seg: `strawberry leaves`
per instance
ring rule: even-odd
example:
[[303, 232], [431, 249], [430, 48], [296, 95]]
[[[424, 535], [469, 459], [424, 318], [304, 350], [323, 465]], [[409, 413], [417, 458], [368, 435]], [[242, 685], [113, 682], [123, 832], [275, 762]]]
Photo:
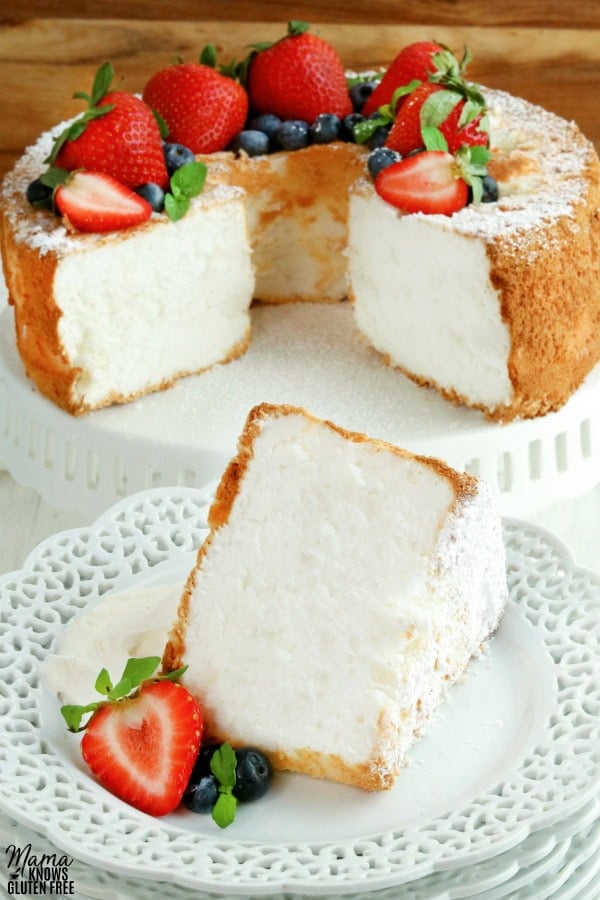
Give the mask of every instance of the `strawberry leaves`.
[[103, 700], [93, 702], [84, 706], [78, 705], [65, 705], [61, 706], [61, 712], [69, 730], [76, 733], [85, 729], [91, 719], [82, 724], [83, 718], [90, 713], [94, 713], [108, 703], [114, 703], [127, 697], [150, 680], [157, 681], [176, 681], [185, 671], [187, 667], [180, 668], [164, 675], [154, 675], [161, 661], [161, 657], [146, 657], [144, 658], [132, 658], [127, 661], [122, 675], [117, 683], [113, 684], [108, 672], [104, 667], [100, 672], [95, 683], [95, 690], [103, 696]]
[[97, 70], [90, 95], [82, 91], [78, 91], [73, 94], [73, 98], [85, 100], [88, 104], [88, 108], [57, 137], [50, 153], [44, 162], [49, 165], [53, 165], [63, 145], [68, 141], [75, 141], [84, 133], [90, 121], [106, 115], [114, 109], [114, 104], [98, 105], [108, 92], [115, 75], [113, 66], [110, 62], [106, 62]]

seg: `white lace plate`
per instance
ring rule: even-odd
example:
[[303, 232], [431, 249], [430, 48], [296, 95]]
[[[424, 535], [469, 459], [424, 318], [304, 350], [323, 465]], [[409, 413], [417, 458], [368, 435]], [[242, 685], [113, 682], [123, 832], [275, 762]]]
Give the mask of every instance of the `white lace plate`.
[[504, 523], [511, 603], [488, 653], [474, 664], [428, 736], [415, 747], [412, 765], [401, 775], [394, 790], [377, 796], [296, 776], [281, 776], [272, 794], [261, 803], [245, 807], [229, 831], [219, 832], [207, 817], [177, 814], [156, 821], [119, 802], [94, 782], [80, 759], [75, 738], [58, 731], [58, 703], [46, 707], [38, 670], [66, 623], [96, 595], [157, 578], [164, 568], [189, 567], [191, 555], [204, 536], [210, 491], [175, 488], [144, 492], [113, 507], [90, 528], [63, 533], [43, 543], [27, 560], [22, 571], [0, 578], [0, 808], [76, 858], [121, 875], [158, 880], [219, 893], [254, 895], [289, 893], [335, 894], [379, 889], [411, 882], [435, 872], [477, 864], [514, 848], [530, 834], [567, 818], [596, 796], [600, 787], [600, 578], [575, 566], [563, 544], [537, 527], [514, 521]]

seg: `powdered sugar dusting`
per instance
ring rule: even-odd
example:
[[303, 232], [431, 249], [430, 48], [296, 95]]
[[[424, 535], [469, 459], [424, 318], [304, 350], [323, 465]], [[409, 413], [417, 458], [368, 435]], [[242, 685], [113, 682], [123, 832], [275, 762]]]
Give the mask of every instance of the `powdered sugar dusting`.
[[[44, 255], [51, 252], [60, 256], [90, 248], [96, 244], [113, 239], [121, 239], [124, 233], [79, 235], [69, 233], [58, 217], [46, 210], [33, 210], [26, 198], [27, 186], [48, 168], [45, 161], [52, 149], [55, 140], [73, 119], [62, 123], [42, 134], [35, 144], [28, 149], [15, 166], [5, 177], [0, 194], [0, 198], [16, 241], [24, 243]], [[243, 196], [243, 190], [234, 186], [220, 185], [192, 199], [192, 208], [199, 209], [213, 204], [226, 202]], [[153, 213], [151, 222], [168, 224], [169, 220], [165, 214]]]
[[[584, 201], [587, 189], [585, 171], [595, 157], [593, 145], [583, 137], [576, 125], [524, 100], [500, 91], [484, 89], [489, 108], [491, 142], [495, 162], [501, 164], [504, 172], [499, 176], [500, 198], [497, 203], [470, 205], [451, 217], [428, 215], [428, 220], [443, 228], [490, 242], [500, 238], [517, 253], [535, 253], [535, 246], [543, 230], [547, 244], [549, 223], [561, 218], [574, 220], [571, 229], [575, 230], [574, 209], [576, 204]], [[56, 217], [43, 212], [34, 215], [25, 198], [26, 186], [44, 171], [46, 159], [56, 138], [70, 122], [63, 122], [41, 136], [5, 178], [0, 196], [17, 240], [26, 242], [44, 254], [48, 252], [66, 253], [82, 248], [82, 236], [71, 236]], [[239, 188], [222, 186], [197, 198], [193, 204], [200, 206], [209, 202], [222, 202], [240, 195]], [[209, 163], [217, 175], [225, 159], [230, 160], [230, 154], [214, 154], [214, 163]], [[99, 239], [106, 240], [97, 235], [86, 235], [84, 239], [87, 245]], [[167, 221], [163, 215], [154, 214], [153, 218]]]
[[517, 252], [535, 252], [534, 246], [543, 231], [546, 247], [549, 240], [556, 240], [557, 251], [561, 244], [549, 233], [548, 225], [560, 218], [572, 219], [571, 230], [575, 232], [574, 210], [577, 203], [584, 202], [587, 190], [586, 169], [596, 157], [593, 145], [584, 138], [575, 123], [567, 121], [540, 107], [501, 91], [484, 90], [489, 107], [491, 146], [494, 163], [498, 168], [499, 202], [470, 205], [449, 218], [439, 215], [427, 216], [429, 221], [456, 232], [490, 241], [500, 239]]

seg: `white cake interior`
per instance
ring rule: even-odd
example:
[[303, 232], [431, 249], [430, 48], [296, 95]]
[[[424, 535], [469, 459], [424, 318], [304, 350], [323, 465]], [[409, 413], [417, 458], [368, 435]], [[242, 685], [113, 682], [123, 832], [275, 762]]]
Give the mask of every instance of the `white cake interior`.
[[512, 400], [512, 388], [508, 367], [511, 343], [508, 325], [502, 320], [500, 297], [490, 280], [490, 268], [484, 241], [452, 230], [451, 221], [445, 227], [440, 216], [404, 216], [370, 190], [367, 196], [358, 193], [351, 197], [348, 260], [357, 326], [377, 350], [389, 356], [390, 363], [458, 395], [470, 403], [493, 409]]
[[345, 767], [376, 766], [382, 780], [395, 773], [411, 743], [454, 680], [497, 623], [506, 596], [502, 546], [498, 521], [483, 487], [465, 504], [456, 502], [453, 482], [431, 466], [373, 443], [350, 440], [329, 426], [297, 412], [264, 419], [227, 522], [215, 531], [196, 573], [187, 616], [184, 659], [191, 666], [183, 680], [201, 700], [214, 731], [235, 742], [255, 744], [270, 752], [301, 753], [305, 751], [339, 758]]
[[64, 255], [60, 260], [54, 276], [54, 295], [62, 313], [58, 333], [71, 362], [83, 371], [75, 386], [75, 398], [93, 406], [111, 395], [129, 396], [170, 380], [183, 373], [201, 370], [228, 358], [247, 337], [250, 325], [249, 310], [254, 288], [243, 199], [234, 192], [232, 197], [205, 197], [179, 222], [153, 221], [148, 228], [118, 234], [118, 240], [90, 242], [83, 251]]

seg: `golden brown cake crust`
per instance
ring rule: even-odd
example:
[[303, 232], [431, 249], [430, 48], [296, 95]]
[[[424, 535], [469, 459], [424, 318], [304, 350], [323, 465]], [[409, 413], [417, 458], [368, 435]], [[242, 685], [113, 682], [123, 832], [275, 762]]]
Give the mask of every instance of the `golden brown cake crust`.
[[[201, 374], [206, 368], [182, 370], [170, 378], [158, 380], [143, 390], [127, 394], [112, 392], [96, 404], [89, 404], [77, 396], [75, 389], [82, 370], [71, 363], [60, 340], [59, 325], [62, 313], [54, 298], [54, 277], [61, 258], [61, 250], [42, 249], [18, 237], [15, 223], [15, 211], [22, 225], [28, 222], [46, 223], [49, 234], [57, 225], [56, 217], [48, 211], [31, 209], [22, 193], [4, 188], [4, 203], [0, 205], [0, 247], [9, 303], [14, 306], [17, 347], [26, 372], [42, 394], [58, 406], [73, 415], [78, 416], [110, 405], [128, 403], [148, 393], [169, 389], [178, 379], [191, 375]], [[98, 246], [125, 238], [133, 232], [139, 232], [157, 227], [159, 221], [153, 219], [125, 232], [91, 236]], [[242, 338], [219, 363], [225, 364], [244, 354], [250, 344], [250, 327]], [[83, 234], [71, 234], [69, 240], [85, 249], [91, 237]]]

